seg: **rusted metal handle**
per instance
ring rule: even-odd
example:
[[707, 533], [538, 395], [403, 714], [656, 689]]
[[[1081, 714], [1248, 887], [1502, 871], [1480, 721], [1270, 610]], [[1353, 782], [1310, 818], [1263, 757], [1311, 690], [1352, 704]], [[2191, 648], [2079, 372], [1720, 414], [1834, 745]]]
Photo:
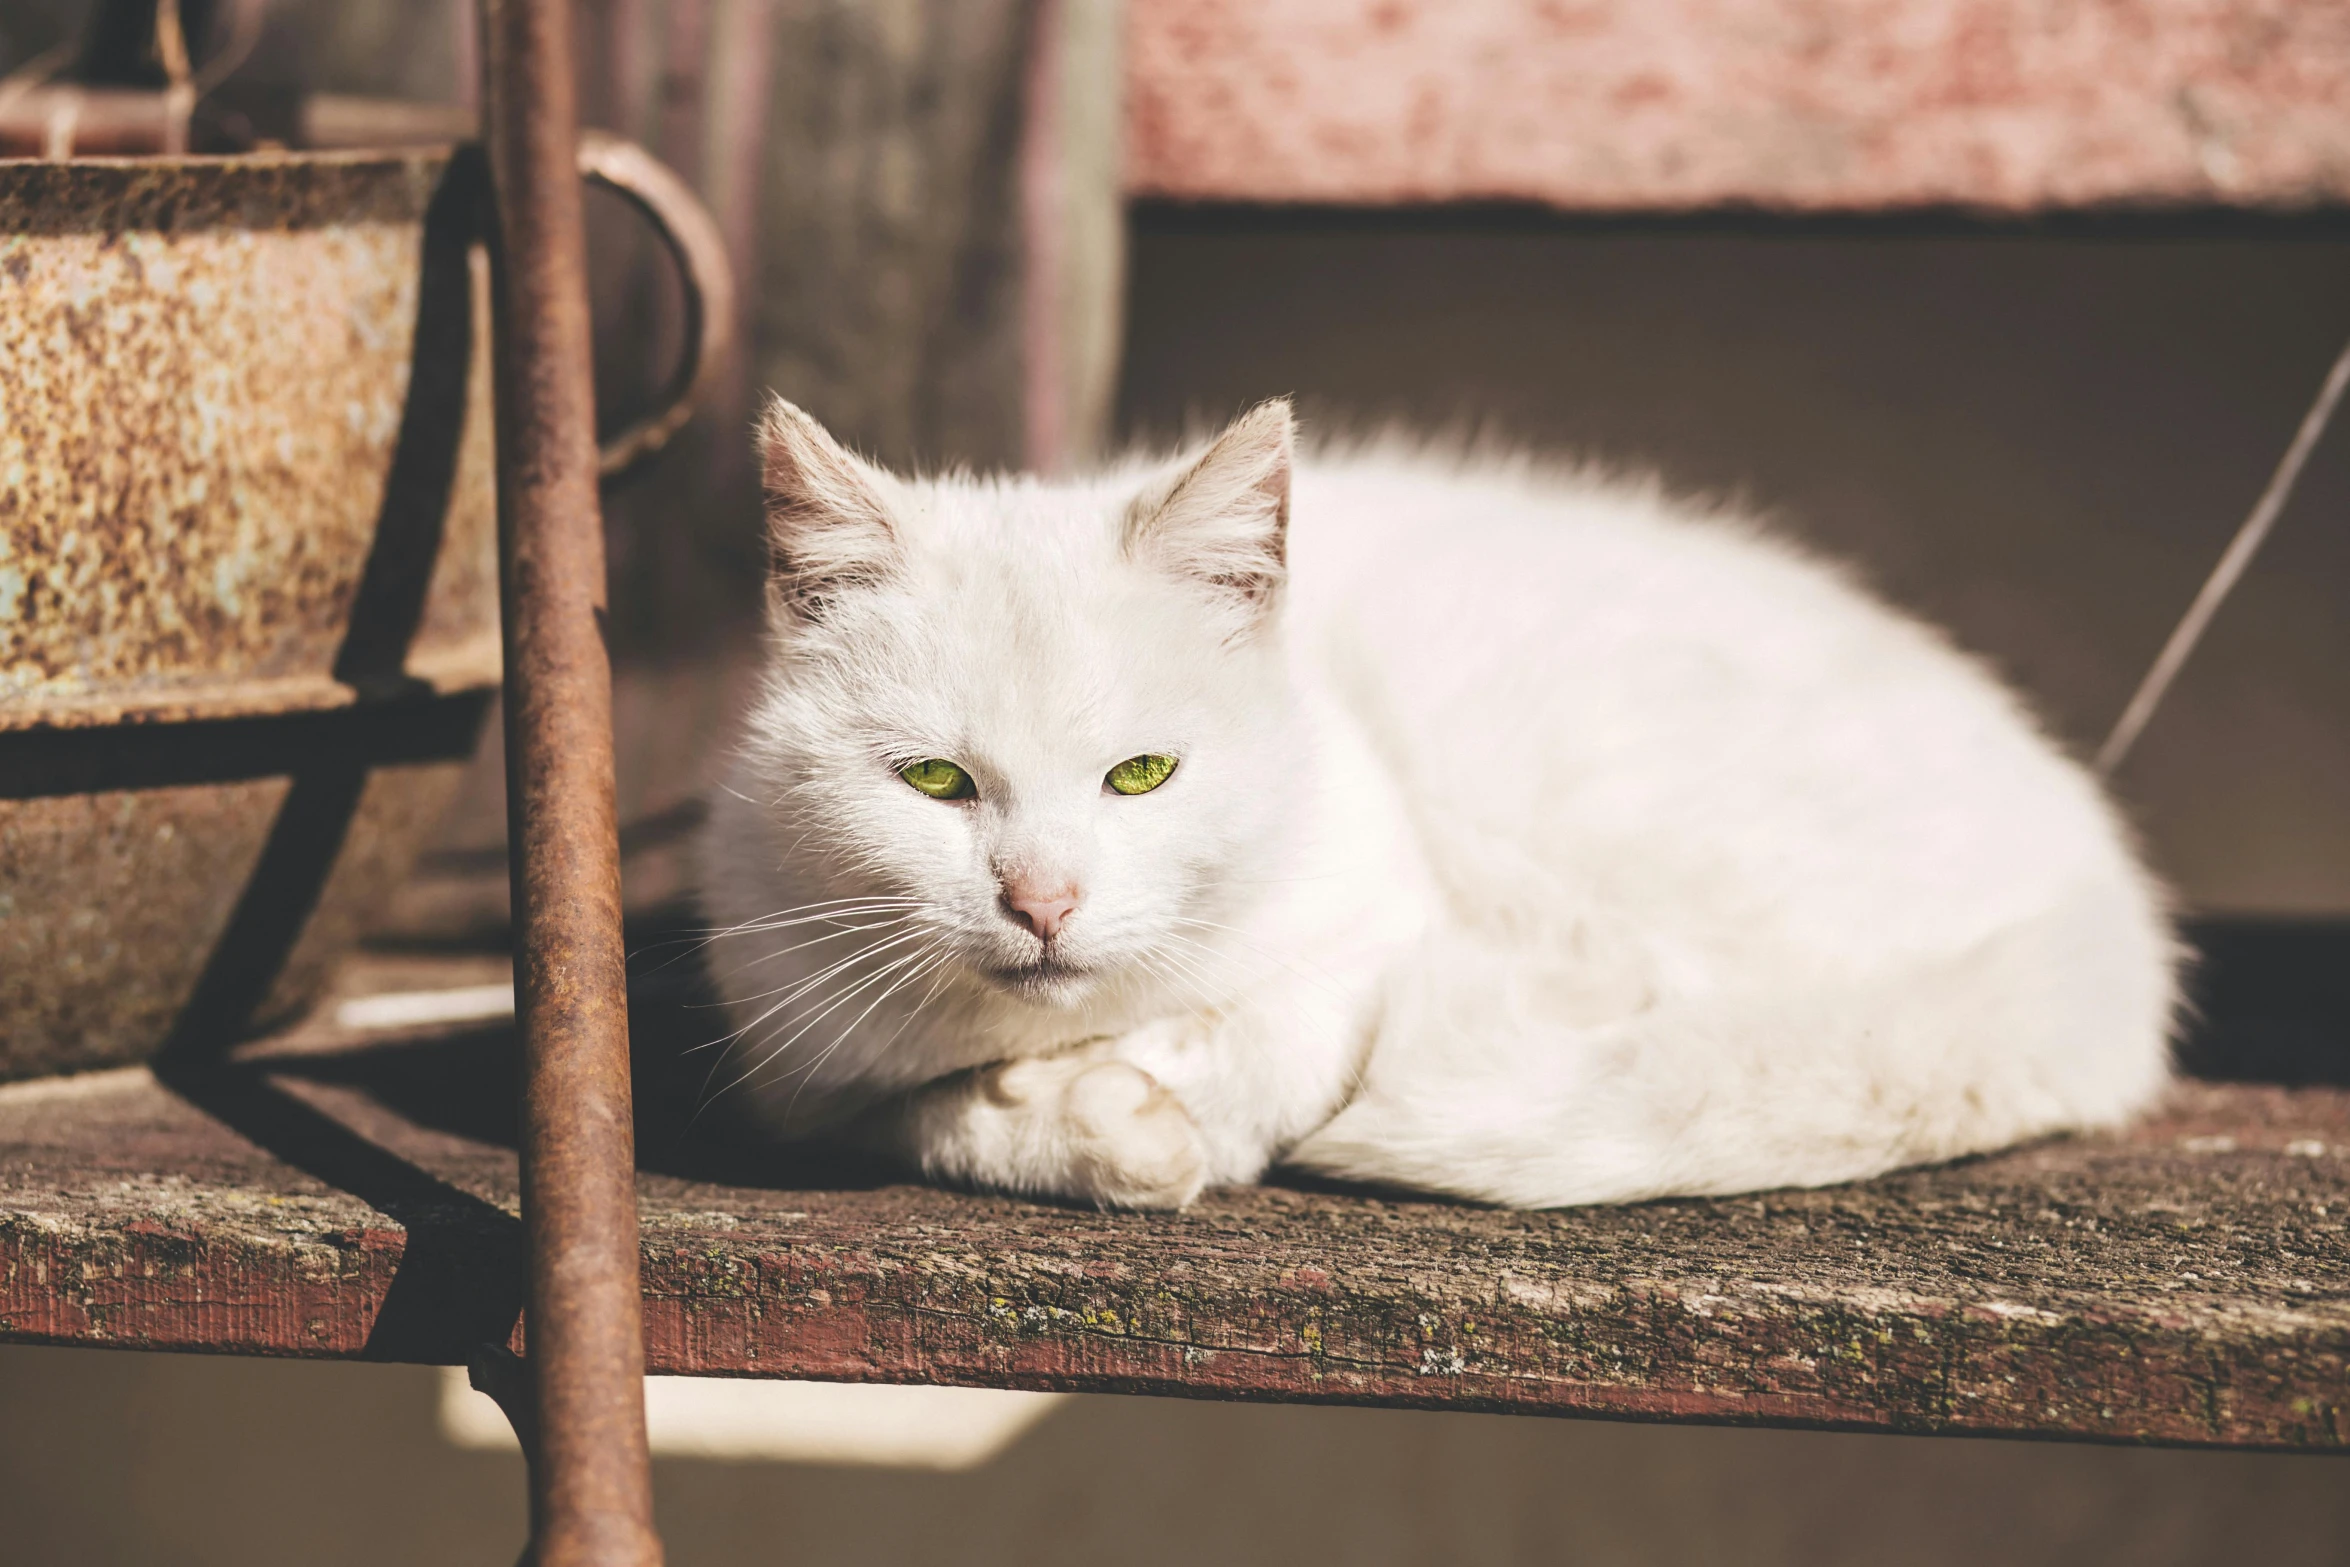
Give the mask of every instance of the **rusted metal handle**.
[[581, 174], [628, 200], [650, 221], [676, 263], [683, 291], [686, 316], [683, 357], [664, 387], [656, 410], [601, 444], [600, 475], [612, 479], [661, 449], [690, 417], [719, 379], [731, 344], [735, 305], [734, 279], [724, 240], [709, 212], [682, 179], [635, 143], [602, 131], [583, 128], [578, 146]]

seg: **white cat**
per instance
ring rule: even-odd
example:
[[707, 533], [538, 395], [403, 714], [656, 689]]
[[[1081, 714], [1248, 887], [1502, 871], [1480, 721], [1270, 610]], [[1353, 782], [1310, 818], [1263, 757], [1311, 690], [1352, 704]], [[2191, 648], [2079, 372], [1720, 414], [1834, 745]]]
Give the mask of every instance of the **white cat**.
[[826, 1129], [881, 1143], [939, 1180], [1123, 1206], [1172, 1208], [1273, 1165], [1512, 1204], [1551, 1206], [1833, 1182], [2127, 1117], [2165, 1084], [2175, 951], [2159, 895], [2097, 787], [1981, 668], [1829, 569], [1743, 523], [1572, 472], [1384, 449], [1296, 458], [1287, 403], [1263, 404], [1192, 459], [1079, 479], [893, 477], [848, 454], [802, 412], [777, 400], [761, 432], [772, 532], [771, 669], [701, 847], [712, 962], [734, 1029], [710, 1088], [785, 1137]]

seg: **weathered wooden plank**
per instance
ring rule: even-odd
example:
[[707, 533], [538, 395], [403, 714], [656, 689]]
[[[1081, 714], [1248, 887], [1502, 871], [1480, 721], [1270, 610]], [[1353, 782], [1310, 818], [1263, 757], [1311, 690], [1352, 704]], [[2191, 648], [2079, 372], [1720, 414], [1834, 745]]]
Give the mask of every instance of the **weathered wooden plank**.
[[[1216, 1194], [1183, 1216], [1107, 1215], [908, 1186], [854, 1165], [729, 1154], [672, 1123], [647, 1124], [642, 1185], [649, 1362], [659, 1371], [977, 1384], [1765, 1424], [2333, 1450], [2350, 1439], [2350, 1091], [2189, 1083], [2163, 1114], [2129, 1130], [1826, 1191], [1536, 1214], [1280, 1185]], [[508, 1040], [501, 1027], [382, 1041], [319, 1026], [174, 1090], [137, 1071], [0, 1089], [0, 1340], [441, 1361], [514, 1331], [521, 1301]]]
[[2014, 212], [2113, 204], [2291, 206], [2342, 201], [2350, 186], [2350, 10], [2328, 0], [1903, 0], [1129, 0], [1127, 188], [1138, 196], [1362, 205], [1500, 198], [1597, 211], [1753, 206], [1809, 212], [1951, 205]]

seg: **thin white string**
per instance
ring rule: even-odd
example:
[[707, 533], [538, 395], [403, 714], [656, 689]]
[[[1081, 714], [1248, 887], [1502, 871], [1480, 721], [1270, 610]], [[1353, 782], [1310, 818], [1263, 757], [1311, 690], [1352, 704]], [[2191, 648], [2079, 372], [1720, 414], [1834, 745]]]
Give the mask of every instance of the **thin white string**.
[[2290, 498], [2304, 464], [2325, 431], [2350, 381], [2350, 345], [2346, 345], [2333, 365], [2261, 496], [2180, 620], [2098, 752], [2095, 764], [2100, 775], [2110, 775], [2128, 755], [2220, 606], [2257, 553]]

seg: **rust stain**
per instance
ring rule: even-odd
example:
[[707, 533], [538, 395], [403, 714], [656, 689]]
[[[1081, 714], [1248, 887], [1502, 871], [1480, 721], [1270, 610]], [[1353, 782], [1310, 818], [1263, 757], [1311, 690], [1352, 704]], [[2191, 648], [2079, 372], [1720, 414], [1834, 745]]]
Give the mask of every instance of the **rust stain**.
[[[271, 704], [332, 705], [334, 664], [386, 500], [416, 343], [424, 217], [447, 166], [440, 157], [286, 157], [0, 165], [0, 471], [0, 725], [131, 717], [150, 701], [182, 709], [266, 683]], [[476, 343], [477, 370], [446, 520], [447, 540], [411, 653], [417, 677], [444, 688], [495, 677], [494, 517], [485, 343]]]
[[[217, 1024], [230, 1033], [282, 1019], [302, 1007], [402, 874], [455, 783], [447, 753], [372, 766], [371, 714], [490, 688], [499, 677], [486, 268], [450, 215], [461, 207], [446, 154], [409, 153], [0, 163], [0, 764], [0, 1000], [0, 1078], [101, 1065], [148, 1056], [184, 1022], [203, 985], [221, 990], [222, 943], [270, 911], [244, 908], [264, 866], [309, 852], [321, 863], [292, 869], [288, 928], [264, 931]], [[326, 808], [291, 784], [311, 758], [255, 772], [217, 765], [174, 777], [207, 723], [216, 749], [238, 745], [232, 721], [349, 711], [351, 743], [317, 760], [349, 775]], [[21, 784], [75, 732], [122, 735], [115, 775], [55, 790]]]

